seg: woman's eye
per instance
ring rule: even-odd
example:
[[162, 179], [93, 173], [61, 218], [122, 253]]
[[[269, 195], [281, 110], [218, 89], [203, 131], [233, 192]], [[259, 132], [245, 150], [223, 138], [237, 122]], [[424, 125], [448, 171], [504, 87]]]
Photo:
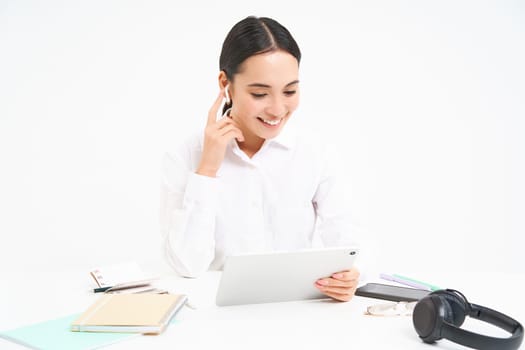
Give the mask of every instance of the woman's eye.
[[297, 92], [295, 91], [286, 91], [283, 93], [287, 96], [291, 96], [295, 94]]
[[251, 93], [251, 95], [255, 98], [262, 98], [268, 94], [262, 93], [264, 94]]

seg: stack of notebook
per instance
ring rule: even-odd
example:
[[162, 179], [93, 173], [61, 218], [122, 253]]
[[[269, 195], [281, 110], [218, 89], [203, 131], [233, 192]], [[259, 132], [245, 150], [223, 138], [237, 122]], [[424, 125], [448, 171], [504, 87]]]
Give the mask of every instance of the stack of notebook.
[[71, 329], [74, 331], [99, 332], [138, 333], [157, 334], [162, 332], [169, 323], [172, 318], [180, 309], [185, 304], [187, 299], [185, 295], [175, 294], [159, 294], [146, 293], [142, 294], [104, 294], [97, 301], [72, 323]]
[[90, 307], [83, 313], [21, 327], [16, 329], [0, 332], [0, 337], [33, 349], [50, 350], [83, 350], [96, 349], [144, 333], [157, 334], [163, 331], [186, 301], [186, 295], [154, 294], [104, 294]]
[[145, 276], [136, 263], [125, 263], [107, 267], [94, 269], [90, 273], [101, 290], [94, 289], [95, 292], [102, 292], [95, 302], [82, 313], [30, 325], [10, 330], [0, 332], [0, 337], [33, 349], [50, 350], [86, 350], [95, 349], [141, 334], [158, 334], [163, 332], [172, 321], [177, 313], [187, 302], [187, 295], [177, 294], [169, 294], [165, 291], [155, 288], [151, 283], [152, 279]]

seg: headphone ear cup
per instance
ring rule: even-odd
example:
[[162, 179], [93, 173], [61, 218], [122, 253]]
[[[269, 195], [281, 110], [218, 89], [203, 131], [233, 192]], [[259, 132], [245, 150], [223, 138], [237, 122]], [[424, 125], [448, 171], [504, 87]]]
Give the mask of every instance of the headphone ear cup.
[[445, 321], [450, 323], [457, 327], [459, 327], [463, 324], [468, 313], [467, 311], [468, 307], [466, 304], [467, 303], [465, 299], [451, 290], [446, 290], [442, 291], [439, 291], [436, 295], [444, 299], [443, 304], [445, 308]]
[[[443, 338], [470, 348], [481, 349], [517, 349], [523, 341], [524, 328], [518, 321], [502, 313], [480, 305], [469, 303], [467, 299], [461, 292], [451, 289], [434, 291], [418, 301], [415, 306], [412, 315], [414, 327], [420, 338], [426, 343], [433, 343]], [[512, 334], [509, 338], [493, 337], [464, 330], [460, 328], [467, 316], [493, 325]]]
[[438, 296], [430, 294], [418, 301], [413, 311], [412, 318], [414, 327], [420, 338], [427, 343], [433, 343], [441, 338], [441, 326], [443, 322], [445, 312], [444, 307], [442, 304], [442, 300]]

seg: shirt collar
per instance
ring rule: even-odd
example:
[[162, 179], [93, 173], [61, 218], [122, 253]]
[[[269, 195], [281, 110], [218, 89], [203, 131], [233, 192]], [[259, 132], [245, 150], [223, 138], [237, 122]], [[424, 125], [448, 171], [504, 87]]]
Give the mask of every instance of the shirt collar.
[[279, 145], [287, 149], [292, 149], [296, 144], [296, 131], [294, 126], [289, 122], [287, 122], [283, 129], [276, 137], [272, 139], [268, 139], [266, 142], [267, 144], [274, 143]]
[[[287, 123], [281, 132], [275, 137], [271, 139], [267, 139], [263, 144], [259, 152], [269, 146], [274, 144], [282, 147], [289, 150], [293, 149], [297, 142], [296, 135], [297, 137], [296, 131], [294, 125], [290, 125], [290, 123]], [[240, 154], [244, 154], [240, 149], [235, 139], [230, 140], [230, 146], [234, 151], [234, 153]]]

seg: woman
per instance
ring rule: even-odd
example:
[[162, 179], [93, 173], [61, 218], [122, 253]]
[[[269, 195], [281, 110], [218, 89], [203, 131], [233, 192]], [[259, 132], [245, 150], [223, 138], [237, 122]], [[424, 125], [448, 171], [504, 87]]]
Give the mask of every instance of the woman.
[[[326, 246], [351, 245], [350, 231], [336, 169], [338, 164], [331, 149], [314, 137], [298, 132], [294, 126], [285, 127], [299, 103], [299, 65], [301, 54], [297, 44], [287, 29], [273, 19], [267, 18], [246, 17], [232, 28], [224, 41], [220, 58], [219, 86], [221, 90], [209, 113], [205, 132], [192, 137], [175, 152], [166, 155], [164, 165], [162, 218], [168, 258], [173, 267], [182, 275], [194, 277], [209, 269], [222, 269], [226, 255], [244, 252], [257, 252], [275, 250], [294, 250], [312, 247], [317, 236]], [[312, 282], [322, 293], [336, 300], [347, 301], [353, 297], [360, 273], [355, 269], [348, 269]], [[227, 101], [221, 112], [222, 118], [216, 118], [223, 99]]]

